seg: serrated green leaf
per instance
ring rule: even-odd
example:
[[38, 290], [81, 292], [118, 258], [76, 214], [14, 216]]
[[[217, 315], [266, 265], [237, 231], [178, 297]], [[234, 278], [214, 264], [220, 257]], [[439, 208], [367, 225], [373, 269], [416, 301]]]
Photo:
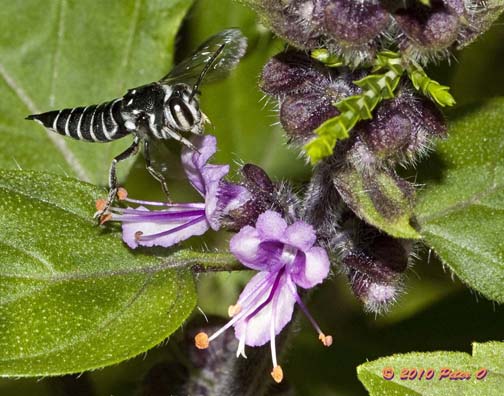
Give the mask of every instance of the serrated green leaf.
[[[461, 395], [470, 396], [500, 396], [504, 387], [504, 367], [502, 357], [504, 353], [504, 342], [489, 342], [482, 344], [473, 342], [473, 356], [460, 352], [439, 352], [398, 354], [362, 364], [357, 369], [358, 377], [372, 396], [387, 396], [391, 395], [400, 396], [457, 396]], [[450, 374], [446, 369], [451, 369], [452, 373], [457, 370], [469, 374], [471, 378], [463, 380], [455, 380], [445, 376]], [[415, 376], [412, 370], [417, 369], [416, 379], [401, 379], [401, 372], [404, 368], [408, 370], [408, 375]], [[421, 368], [426, 371], [432, 368], [433, 374], [431, 379], [427, 381], [425, 373], [421, 380], [419, 378]], [[393, 378], [388, 380], [384, 379], [384, 375], [390, 378], [390, 370], [384, 373], [384, 369], [393, 369]], [[487, 369], [485, 377], [482, 369]], [[476, 379], [478, 374], [484, 377]]]
[[418, 221], [421, 227], [420, 232], [428, 245], [432, 247], [444, 262], [462, 281], [488, 298], [504, 303], [504, 247], [502, 235], [504, 234], [504, 99], [500, 98], [472, 106], [466, 106], [450, 115], [451, 122], [448, 140], [438, 143], [435, 155], [431, 160], [436, 167], [430, 171], [436, 177], [427, 181], [425, 188], [421, 191], [416, 211]]
[[[24, 120], [26, 115], [61, 108], [92, 104], [122, 96], [126, 89], [159, 79], [169, 70], [173, 57], [174, 38], [181, 22], [192, 2], [188, 0], [154, 1], [137, 0], [98, 2], [87, 0], [70, 2], [66, 0], [47, 2], [26, 0], [18, 2], [6, 2], [0, 9], [2, 24], [0, 40], [0, 129], [2, 136], [0, 147], [0, 167], [44, 170], [61, 173], [71, 173], [84, 180], [105, 184], [111, 159], [131, 143], [129, 137], [114, 143], [96, 144], [74, 141], [46, 131], [38, 124]], [[128, 163], [120, 167], [121, 174], [127, 173]]]
[[361, 218], [370, 224], [397, 238], [416, 239], [420, 237], [417, 231], [411, 226], [410, 221], [412, 214], [412, 190], [406, 185], [401, 185], [399, 179], [384, 170], [377, 170], [373, 172], [363, 171], [354, 168], [348, 167], [337, 172], [333, 178], [333, 182], [346, 204]]
[[186, 250], [172, 251], [164, 249], [165, 257], [154, 256], [152, 250], [131, 250], [124, 245], [117, 229], [98, 227], [92, 217], [95, 199], [104, 196], [105, 191], [74, 179], [58, 177], [43, 173], [15, 171], [0, 171], [0, 293], [0, 376], [40, 376], [79, 372], [112, 364], [136, 355], [158, 344], [179, 327], [193, 309], [196, 299], [191, 267], [196, 266], [216, 266], [223, 262], [230, 262], [228, 254], [200, 254]]

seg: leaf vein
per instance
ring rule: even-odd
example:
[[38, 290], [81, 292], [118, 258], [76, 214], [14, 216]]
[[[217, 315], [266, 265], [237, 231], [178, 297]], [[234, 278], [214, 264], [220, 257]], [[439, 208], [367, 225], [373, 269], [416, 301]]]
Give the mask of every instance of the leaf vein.
[[[46, 133], [51, 142], [55, 145], [71, 168], [79, 178], [85, 181], [90, 181], [90, 178], [87, 172], [80, 162], [75, 156], [74, 154], [68, 147], [62, 136], [58, 136], [56, 133], [46, 130]], [[7, 85], [16, 95], [25, 106], [31, 114], [41, 113], [40, 112], [32, 100], [17, 81], [7, 72], [2, 63], [0, 63], [0, 74]]]
[[0, 239], [0, 244], [2, 244], [5, 246], [12, 248], [14, 250], [34, 259], [40, 263], [47, 269], [48, 269], [50, 273], [54, 275], [58, 273], [57, 272], [52, 265], [52, 264], [40, 256], [39, 252], [32, 251], [27, 249], [23, 250], [17, 246], [11, 243], [10, 243], [5, 239]]

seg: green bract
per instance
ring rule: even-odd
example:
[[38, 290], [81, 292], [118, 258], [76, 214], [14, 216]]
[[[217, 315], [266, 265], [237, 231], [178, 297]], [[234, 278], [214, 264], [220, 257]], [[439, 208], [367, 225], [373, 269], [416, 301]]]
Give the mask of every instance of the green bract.
[[433, 165], [428, 169], [429, 175], [425, 181], [426, 185], [419, 195], [419, 200], [416, 211], [422, 234], [426, 241], [449, 267], [467, 284], [487, 297], [500, 302], [504, 302], [504, 246], [502, 242], [504, 233], [504, 99], [500, 98], [470, 106], [466, 106], [451, 114], [452, 121], [449, 132], [449, 138], [437, 145], [436, 154], [428, 161]]
[[338, 191], [347, 205], [361, 218], [370, 224], [394, 237], [409, 239], [421, 238], [417, 231], [411, 226], [410, 221], [413, 212], [414, 190], [390, 172], [380, 169], [371, 171], [360, 171], [353, 167], [348, 167], [337, 173], [333, 180]]

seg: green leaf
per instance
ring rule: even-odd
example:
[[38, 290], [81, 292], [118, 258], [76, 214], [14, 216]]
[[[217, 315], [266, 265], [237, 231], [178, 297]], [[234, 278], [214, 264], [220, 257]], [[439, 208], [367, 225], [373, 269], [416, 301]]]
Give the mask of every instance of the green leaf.
[[438, 144], [435, 154], [426, 165], [432, 165], [430, 170], [431, 178], [425, 181], [426, 185], [419, 196], [419, 201], [416, 209], [417, 219], [421, 227], [420, 232], [428, 245], [432, 247], [442, 260], [462, 281], [488, 298], [504, 303], [504, 246], [503, 242], [504, 224], [504, 99], [500, 98], [472, 106], [466, 106], [451, 114], [451, 122], [448, 139]]
[[363, 171], [354, 168], [348, 167], [341, 170], [334, 176], [333, 181], [338, 191], [347, 205], [361, 218], [370, 224], [397, 238], [415, 239], [420, 237], [416, 230], [409, 224], [413, 212], [412, 205], [414, 192], [410, 185], [384, 170], [377, 170], [373, 172]]
[[[61, 108], [92, 104], [122, 96], [126, 89], [159, 79], [169, 70], [173, 57], [174, 38], [181, 22], [192, 2], [188, 0], [162, 0], [146, 1], [138, 0], [98, 2], [87, 0], [69, 2], [65, 0], [46, 2], [25, 0], [5, 3], [0, 10], [2, 25], [0, 40], [0, 129], [2, 136], [0, 147], [0, 167], [43, 170], [76, 175], [83, 180], [105, 184], [111, 159], [130, 144], [131, 139], [126, 138], [118, 142], [103, 144], [93, 144], [71, 140], [45, 130], [34, 122], [24, 120], [26, 115]], [[120, 173], [125, 174], [131, 162], [120, 166]]]
[[[504, 342], [488, 342], [486, 343], [473, 343], [473, 356], [460, 352], [439, 352], [398, 354], [362, 364], [357, 367], [358, 377], [372, 396], [417, 396], [421, 395], [436, 396], [457, 396], [461, 395], [472, 396], [500, 396], [504, 387], [504, 366], [502, 358], [504, 354]], [[452, 376], [456, 370], [469, 374], [471, 378], [463, 380], [450, 379], [448, 369], [452, 369]], [[401, 372], [404, 368], [403, 375], [415, 376], [413, 369], [417, 370], [416, 379], [401, 379]], [[428, 381], [426, 375], [428, 369], [433, 369], [432, 378]], [[418, 379], [422, 369], [426, 370], [423, 378]], [[384, 376], [391, 377], [390, 369], [393, 369], [393, 378], [386, 380]], [[478, 374], [484, 377], [477, 379]], [[486, 368], [486, 376], [482, 374]], [[388, 369], [385, 374], [384, 369]]]
[[131, 250], [123, 244], [118, 230], [98, 227], [92, 218], [95, 199], [104, 196], [105, 191], [74, 179], [58, 177], [43, 173], [16, 171], [0, 171], [0, 281], [0, 376], [40, 376], [79, 372], [116, 363], [145, 351], [159, 343], [177, 329], [192, 311], [196, 300], [192, 268], [215, 268], [232, 262], [227, 254], [202, 254], [184, 250], [161, 250], [165, 257], [153, 256], [153, 249]]

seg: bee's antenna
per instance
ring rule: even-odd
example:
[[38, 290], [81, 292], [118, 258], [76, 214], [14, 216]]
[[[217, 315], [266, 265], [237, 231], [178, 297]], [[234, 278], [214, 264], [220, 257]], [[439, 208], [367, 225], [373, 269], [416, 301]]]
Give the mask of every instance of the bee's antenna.
[[198, 91], [199, 86], [203, 80], [205, 76], [212, 66], [218, 56], [220, 55], [224, 48], [226, 44], [222, 44], [215, 52], [206, 64], [193, 87], [192, 91], [189, 97], [189, 102], [191, 102], [193, 98]]

